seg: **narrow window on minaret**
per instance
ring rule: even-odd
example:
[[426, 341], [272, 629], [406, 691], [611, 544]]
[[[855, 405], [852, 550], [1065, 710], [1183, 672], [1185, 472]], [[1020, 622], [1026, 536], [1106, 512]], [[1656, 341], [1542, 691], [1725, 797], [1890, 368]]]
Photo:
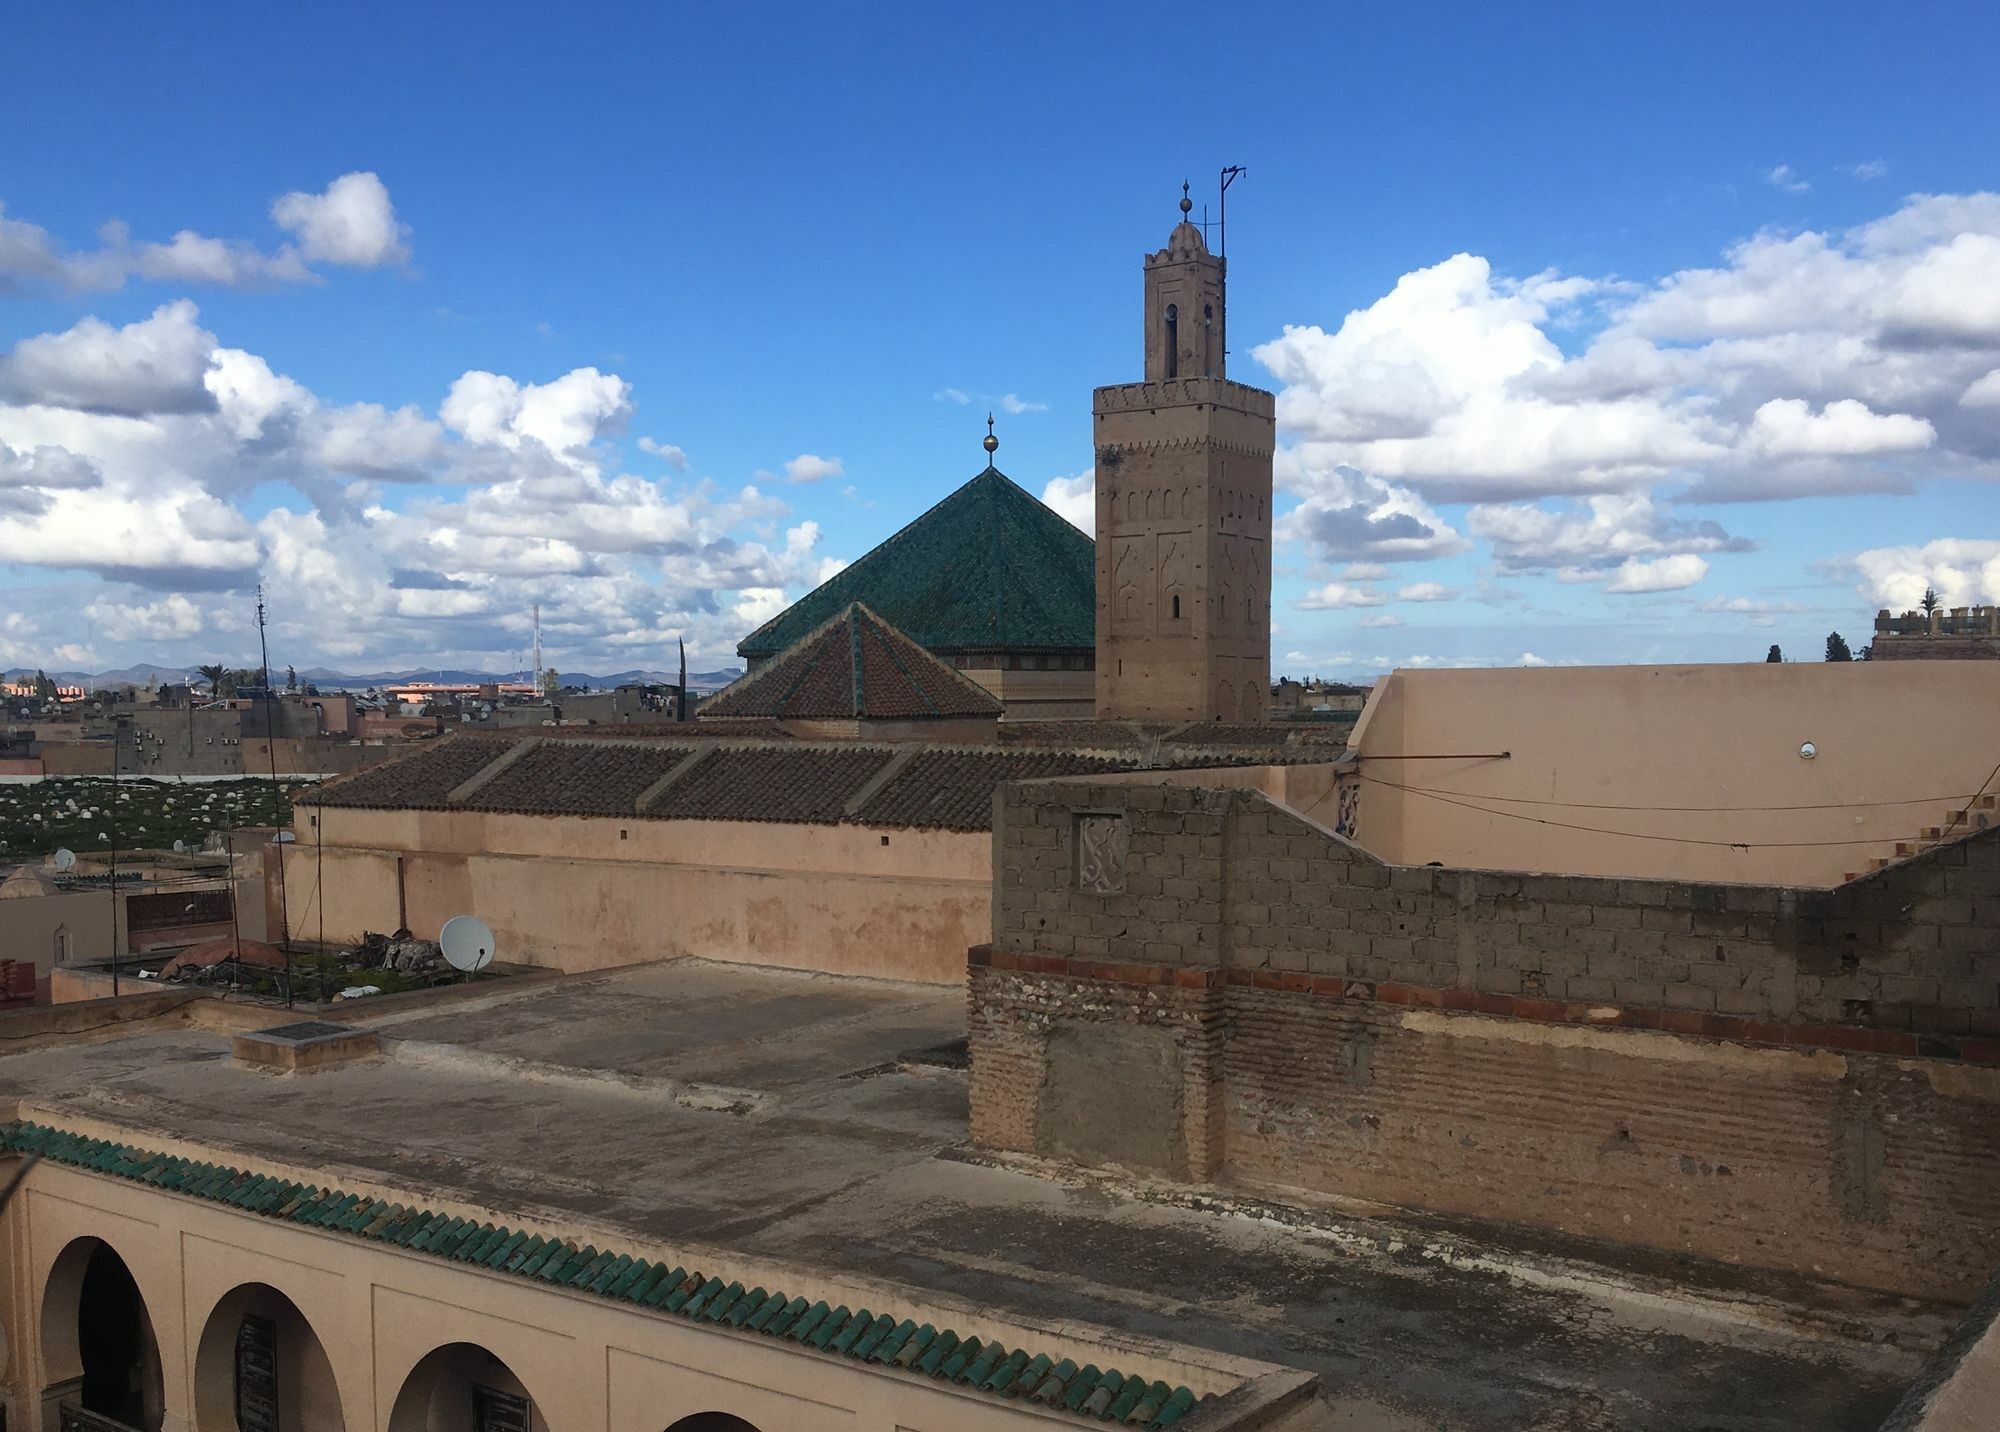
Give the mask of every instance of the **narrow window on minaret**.
[[1204, 368], [1204, 376], [1213, 376], [1213, 305], [1204, 305], [1203, 356]]
[[1177, 323], [1178, 317], [1177, 305], [1169, 304], [1165, 312], [1165, 336], [1166, 378], [1175, 379], [1178, 375]]
[[1174, 594], [1171, 599], [1173, 619], [1179, 619], [1181, 615], [1181, 600], [1179, 594]]

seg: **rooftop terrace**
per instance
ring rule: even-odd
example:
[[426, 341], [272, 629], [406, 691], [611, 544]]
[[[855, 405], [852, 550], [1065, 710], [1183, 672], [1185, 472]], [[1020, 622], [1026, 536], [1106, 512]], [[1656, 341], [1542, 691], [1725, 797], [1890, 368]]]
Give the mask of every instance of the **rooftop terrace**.
[[820, 1270], [826, 1279], [889, 1281], [1044, 1326], [1074, 1320], [1319, 1372], [1334, 1426], [1406, 1432], [1494, 1428], [1874, 1428], [1945, 1321], [1941, 1311], [1670, 1259], [1498, 1235], [1366, 1209], [1304, 1209], [974, 1159], [965, 1153], [966, 1086], [948, 1047], [964, 1035], [964, 996], [957, 990], [681, 961], [497, 992], [468, 1002], [356, 1011], [384, 1039], [385, 1055], [312, 1074], [306, 1086], [233, 1063], [225, 1031], [178, 1027], [0, 1057], [0, 1089], [36, 1122], [138, 1140], [186, 1139], [251, 1168], [348, 1187], [394, 1186], [435, 1205], [469, 1205], [588, 1236], [603, 1248], [655, 1242]]

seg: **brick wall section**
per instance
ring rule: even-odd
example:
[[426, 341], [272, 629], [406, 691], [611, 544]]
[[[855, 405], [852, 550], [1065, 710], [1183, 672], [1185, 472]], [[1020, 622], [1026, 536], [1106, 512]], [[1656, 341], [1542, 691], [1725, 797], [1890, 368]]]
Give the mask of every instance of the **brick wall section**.
[[1170, 1030], [1181, 1057], [1181, 1145], [1139, 1165], [1141, 1171], [1207, 1177], [1219, 1168], [1225, 1142], [1221, 1055], [1227, 1005], [1219, 982], [1201, 978], [1146, 983], [1051, 976], [979, 965], [972, 970], [969, 1001], [969, 1041], [979, 1052], [971, 1074], [971, 1137], [976, 1144], [1022, 1152], [1048, 1153], [1061, 1138], [1040, 1119], [1041, 1096], [1049, 1073], [1046, 1042], [1057, 1024], [1140, 1025]]
[[[1926, 1036], [2000, 1036], [2000, 828], [1964, 839], [1832, 891], [1390, 867], [1251, 791], [1050, 781], [1003, 791], [996, 826], [996, 947], [1120, 962], [1224, 966], [1599, 1004], [1907, 1031]], [[1131, 825], [1129, 868], [1123, 894], [1095, 895], [1076, 888], [1073, 816], [1078, 809], [1124, 810]]]
[[[995, 804], [995, 944], [972, 955], [973, 1138], [985, 1144], [1048, 1153], [1059, 1138], [1042, 1114], [1052, 1032], [1074, 1023], [1137, 1022], [1176, 1031], [1187, 1170], [1541, 1226], [1928, 1296], [1970, 1296], [2000, 1257], [2000, 975], [2000, 830], [1979, 833], [1830, 892], [1389, 867], [1252, 791], [1058, 780], [1003, 789]], [[1078, 883], [1078, 814], [1123, 812], [1130, 840], [1122, 890], [1095, 894]]]
[[1705, 1045], [1672, 1036], [1438, 1014], [1232, 986], [1226, 1059], [1228, 1174], [1247, 1183], [1295, 1186], [1500, 1222], [1525, 1224], [1931, 1297], [1971, 1297], [2000, 1262], [2000, 1193], [1990, 1171], [2000, 1164], [2000, 1070], [1942, 1068], [1984, 1092], [1947, 1095], [1917, 1060]]

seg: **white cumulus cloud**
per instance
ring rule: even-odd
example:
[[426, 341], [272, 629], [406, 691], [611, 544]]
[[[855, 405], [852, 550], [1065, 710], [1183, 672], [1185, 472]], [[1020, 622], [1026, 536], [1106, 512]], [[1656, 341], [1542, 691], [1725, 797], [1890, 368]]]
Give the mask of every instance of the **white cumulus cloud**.
[[0, 204], [0, 286], [31, 284], [75, 291], [114, 291], [132, 280], [253, 288], [318, 280], [313, 264], [374, 268], [408, 261], [408, 228], [397, 219], [386, 187], [374, 173], [356, 172], [337, 177], [322, 193], [292, 192], [279, 197], [272, 205], [272, 220], [293, 239], [268, 252], [245, 240], [221, 239], [183, 228], [164, 241], [134, 241], [126, 224], [112, 219], [100, 226], [96, 248], [72, 249], [36, 223], [8, 217]]
[[844, 475], [844, 465], [839, 457], [825, 457], [811, 453], [803, 453], [788, 460], [783, 466], [786, 480], [794, 484], [808, 484]]
[[408, 261], [407, 226], [397, 220], [386, 186], [373, 172], [354, 172], [340, 176], [319, 194], [292, 192], [277, 198], [271, 210], [274, 223], [295, 235], [299, 252], [306, 260], [353, 267], [379, 267]]
[[1682, 590], [1698, 584], [1709, 571], [1709, 563], [1700, 556], [1685, 553], [1654, 559], [1627, 558], [1611, 575], [1603, 589], [1609, 593], [1631, 594]]
[[1745, 441], [1752, 451], [1774, 457], [1800, 456], [1841, 457], [1920, 451], [1936, 442], [1936, 431], [1928, 420], [1904, 414], [1878, 414], [1856, 399], [1829, 401], [1817, 415], [1803, 399], [1773, 399], [1761, 405], [1754, 415]]
[[1052, 478], [1045, 485], [1040, 498], [1043, 502], [1085, 533], [1095, 536], [1095, 496], [1094, 467], [1074, 476]]

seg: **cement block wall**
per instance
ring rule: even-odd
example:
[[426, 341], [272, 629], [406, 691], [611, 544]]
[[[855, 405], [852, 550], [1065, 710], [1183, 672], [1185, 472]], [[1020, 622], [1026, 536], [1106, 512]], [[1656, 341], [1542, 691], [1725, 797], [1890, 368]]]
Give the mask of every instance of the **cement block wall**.
[[[1983, 833], [1833, 892], [1389, 868], [1253, 790], [1049, 781], [1004, 792], [996, 834], [995, 940], [972, 960], [972, 1136], [986, 1144], [1161, 1174], [1295, 1187], [1635, 1243], [1912, 1293], [1969, 1296], [2000, 1259], [2000, 1058], [2000, 832]], [[1121, 814], [1129, 841], [1121, 891], [1079, 889], [1078, 820]], [[1073, 1091], [1092, 1071], [1076, 1028], [1123, 1040], [1154, 1077], [1102, 1083], [1095, 1107]]]

